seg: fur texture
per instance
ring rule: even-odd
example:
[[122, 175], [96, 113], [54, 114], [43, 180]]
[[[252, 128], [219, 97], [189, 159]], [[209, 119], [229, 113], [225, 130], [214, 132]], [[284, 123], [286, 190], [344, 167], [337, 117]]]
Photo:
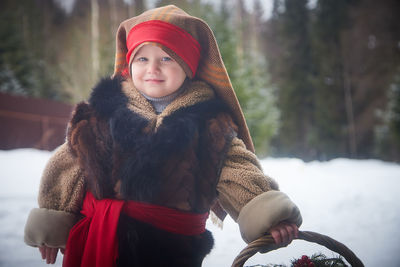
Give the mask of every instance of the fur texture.
[[169, 233], [133, 219], [125, 215], [121, 215], [118, 229], [119, 249], [119, 257], [117, 260], [117, 267], [139, 267], [154, 266], [167, 267], [171, 266], [188, 267], [200, 267], [204, 257], [211, 251], [214, 241], [210, 232], [206, 230], [203, 234], [195, 236], [187, 236]]
[[[206, 167], [196, 172], [206, 172], [207, 176], [216, 177], [216, 167], [211, 164], [210, 160], [222, 162], [223, 150], [227, 148], [234, 131], [229, 125], [219, 127], [216, 117], [227, 110], [224, 104], [215, 99], [198, 103], [192, 106], [181, 108], [164, 118], [162, 125], [155, 130], [150, 127], [151, 122], [127, 108], [127, 98], [122, 92], [119, 78], [113, 79], [103, 79], [94, 89], [88, 103], [82, 103], [78, 105], [71, 121], [68, 134], [72, 150], [79, 154], [80, 163], [85, 171], [89, 187], [97, 198], [109, 197], [112, 193], [109, 188], [114, 188], [119, 180], [119, 195], [124, 199], [143, 201], [154, 203], [159, 199], [161, 188], [165, 187], [165, 169], [172, 165], [177, 165], [182, 160], [187, 162], [187, 157], [191, 158], [192, 163], [200, 162], [206, 166], [191, 164], [192, 168]], [[217, 180], [213, 179], [211, 184], [203, 181], [192, 181], [203, 189], [215, 187]], [[210, 141], [216, 143], [210, 145]], [[223, 121], [229, 117], [225, 116]], [[170, 159], [180, 159], [179, 161]], [[213, 176], [210, 171], [214, 172]]]
[[88, 102], [101, 118], [108, 118], [112, 116], [117, 108], [125, 106], [128, 102], [128, 98], [122, 93], [121, 82], [123, 81], [123, 77], [117, 76], [113, 79], [109, 78], [105, 78], [101, 79], [98, 83], [93, 89]]
[[[152, 203], [180, 210], [201, 213], [209, 211], [217, 197], [216, 189], [223, 161], [237, 129], [229, 115], [226, 106], [216, 99], [201, 101], [196, 104], [179, 108], [164, 118], [159, 127], [155, 127], [154, 123], [127, 107], [127, 98], [121, 89], [120, 78], [103, 80], [94, 89], [88, 103], [80, 103], [76, 108], [68, 130], [68, 143], [84, 172], [88, 189], [99, 199], [108, 197]], [[118, 226], [119, 253], [118, 266], [200, 266], [205, 255], [209, 253], [213, 245], [213, 239], [208, 231], [198, 236], [186, 236], [169, 233], [155, 228], [148, 224], [137, 221], [122, 214]]]
[[72, 152], [78, 159], [79, 164], [84, 173], [86, 184], [97, 198], [112, 197], [114, 193], [113, 190], [113, 184], [116, 181], [110, 180], [112, 168], [110, 164], [112, 160], [112, 141], [108, 133], [109, 131], [107, 122], [96, 116], [92, 108], [86, 103], [82, 102], [76, 106], [68, 128], [67, 135], [68, 143]]
[[204, 136], [205, 126], [206, 121], [219, 109], [219, 103], [215, 101], [208, 101], [180, 110], [165, 118], [162, 125], [154, 132], [143, 134], [149, 122], [140, 116], [126, 109], [119, 109], [110, 121], [111, 133], [113, 139], [121, 149], [125, 159], [120, 166], [121, 192], [122, 196], [131, 199], [143, 201], [154, 201], [155, 196], [158, 195], [163, 180], [162, 166], [167, 163], [169, 158], [179, 157], [184, 154], [187, 149], [195, 149], [197, 153], [201, 153], [200, 149], [206, 149], [199, 143], [204, 143], [201, 137]]

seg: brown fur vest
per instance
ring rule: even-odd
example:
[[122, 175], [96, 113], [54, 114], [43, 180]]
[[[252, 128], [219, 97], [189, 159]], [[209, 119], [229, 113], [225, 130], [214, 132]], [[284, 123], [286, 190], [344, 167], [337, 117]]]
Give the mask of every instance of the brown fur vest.
[[[102, 80], [94, 89], [88, 103], [81, 103], [77, 105], [69, 125], [67, 136], [68, 143], [85, 174], [86, 185], [96, 198], [114, 198], [146, 202], [185, 211], [200, 213], [208, 212], [215, 202], [217, 195], [216, 187], [225, 154], [235, 133], [236, 127], [228, 113], [228, 109], [217, 99], [202, 101], [190, 106], [177, 109], [164, 119], [161, 125], [156, 128], [153, 122], [127, 108], [129, 99], [122, 91], [120, 78]], [[122, 215], [120, 219], [119, 229], [120, 255], [118, 266], [199, 266], [203, 258], [211, 249], [213, 243], [211, 235], [208, 231], [201, 235], [192, 237], [174, 235]], [[151, 256], [156, 246], [161, 255]], [[150, 260], [157, 261], [150, 264]]]

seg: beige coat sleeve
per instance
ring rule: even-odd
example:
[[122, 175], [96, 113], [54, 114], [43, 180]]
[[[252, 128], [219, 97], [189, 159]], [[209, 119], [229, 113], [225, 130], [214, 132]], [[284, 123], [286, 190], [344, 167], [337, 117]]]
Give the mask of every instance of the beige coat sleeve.
[[239, 225], [242, 236], [245, 242], [250, 242], [260, 237], [267, 232], [273, 226], [283, 221], [287, 221], [295, 223], [299, 226], [302, 221], [300, 212], [296, 205], [291, 201], [287, 195], [279, 191], [278, 184], [271, 178], [265, 175], [255, 154], [246, 149], [245, 145], [239, 138], [234, 138], [230, 149], [225, 160], [217, 187], [219, 201], [222, 206]]
[[219, 194], [219, 201], [222, 206], [235, 221], [237, 218], [241, 209], [251, 200], [258, 195], [270, 190], [278, 190], [278, 185], [274, 180], [263, 173], [261, 166], [255, 154], [248, 150], [247, 150], [243, 141], [238, 138], [234, 138], [232, 142], [230, 150], [227, 153], [226, 158], [221, 173], [219, 182], [217, 186], [217, 190]]
[[79, 218], [79, 214], [84, 196], [84, 179], [78, 163], [76, 159], [72, 154], [66, 142], [58, 148], [47, 164], [42, 176], [39, 192], [38, 203], [39, 201], [39, 208], [34, 208], [29, 215], [25, 227], [24, 242], [31, 246], [39, 246], [46, 245], [50, 247], [65, 247], [69, 231]]

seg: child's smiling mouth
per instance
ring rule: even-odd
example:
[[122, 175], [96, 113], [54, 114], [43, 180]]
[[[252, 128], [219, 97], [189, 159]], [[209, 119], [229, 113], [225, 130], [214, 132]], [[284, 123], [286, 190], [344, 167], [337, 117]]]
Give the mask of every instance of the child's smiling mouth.
[[151, 78], [149, 79], [145, 79], [145, 82], [154, 83], [161, 83], [165, 80], [159, 79]]

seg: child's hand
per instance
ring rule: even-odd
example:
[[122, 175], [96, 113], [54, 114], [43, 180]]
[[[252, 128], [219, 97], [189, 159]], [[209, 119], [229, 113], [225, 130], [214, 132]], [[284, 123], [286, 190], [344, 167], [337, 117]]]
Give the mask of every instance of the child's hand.
[[[43, 247], [39, 247], [39, 250], [41, 254], [42, 258], [42, 259], [46, 260], [46, 263], [49, 264], [54, 264], [56, 260], [59, 248], [52, 248], [45, 246], [41, 246]], [[64, 249], [60, 249], [62, 254], [64, 251]]]
[[277, 225], [271, 228], [270, 231], [271, 235], [273, 238], [276, 244], [289, 244], [294, 238], [298, 238], [298, 228], [296, 224], [290, 223], [282, 222]]

